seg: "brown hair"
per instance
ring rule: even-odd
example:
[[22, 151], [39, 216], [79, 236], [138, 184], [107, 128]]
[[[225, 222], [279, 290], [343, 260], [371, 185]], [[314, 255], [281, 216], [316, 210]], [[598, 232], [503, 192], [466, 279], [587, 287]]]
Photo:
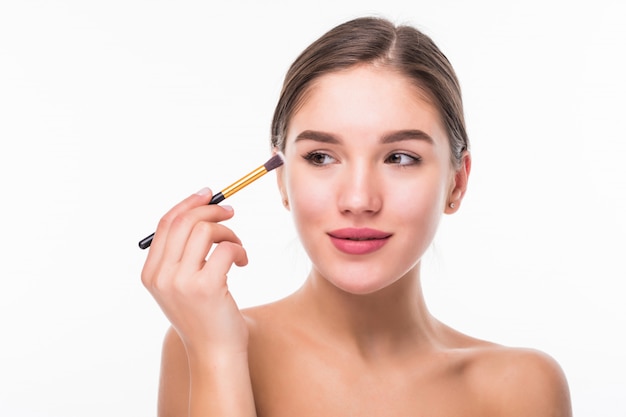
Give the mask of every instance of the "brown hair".
[[464, 151], [470, 148], [465, 126], [460, 86], [450, 62], [429, 37], [411, 26], [396, 26], [387, 20], [373, 17], [365, 17], [349, 21], [333, 28], [305, 49], [288, 70], [273, 118], [271, 130], [271, 143], [274, 148], [284, 151], [289, 121], [301, 104], [313, 81], [324, 74], [345, 69], [360, 64], [374, 63], [384, 65], [396, 70], [413, 81], [420, 90], [424, 92], [437, 108], [448, 135], [453, 162], [455, 166], [459, 165]]

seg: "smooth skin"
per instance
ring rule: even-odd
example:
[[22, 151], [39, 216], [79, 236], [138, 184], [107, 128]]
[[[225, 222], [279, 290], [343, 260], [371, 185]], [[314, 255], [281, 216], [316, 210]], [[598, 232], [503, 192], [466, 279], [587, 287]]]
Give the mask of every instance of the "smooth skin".
[[[244, 266], [248, 259], [237, 235], [219, 223], [233, 216], [232, 208], [205, 205], [212, 196], [205, 191], [187, 198], [165, 215], [159, 225], [141, 278], [173, 325], [164, 341], [159, 399], [159, 416], [261, 416], [265, 417], [322, 416], [442, 416], [571, 417], [569, 391], [562, 370], [552, 358], [538, 351], [505, 347], [464, 335], [439, 322], [428, 312], [420, 284], [420, 259], [433, 240], [442, 213], [451, 214], [458, 210], [467, 186], [472, 160], [467, 152], [459, 165], [452, 162], [447, 138], [435, 106], [403, 76], [385, 67], [364, 65], [319, 77], [289, 124], [284, 166], [277, 170], [278, 185], [313, 267], [303, 286], [295, 293], [274, 303], [240, 311], [228, 291], [226, 276], [232, 265]], [[349, 254], [332, 245], [329, 233], [339, 229], [368, 227], [391, 235], [380, 249], [366, 254]]]

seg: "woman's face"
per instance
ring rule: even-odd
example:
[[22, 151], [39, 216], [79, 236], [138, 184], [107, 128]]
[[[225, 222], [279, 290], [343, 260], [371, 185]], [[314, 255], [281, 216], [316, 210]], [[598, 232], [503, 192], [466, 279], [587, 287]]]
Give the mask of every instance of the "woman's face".
[[433, 239], [441, 214], [445, 211], [455, 189], [455, 172], [452, 167], [448, 140], [437, 111], [405, 77], [391, 70], [367, 65], [325, 75], [317, 79], [308, 93], [303, 104], [289, 122], [285, 151], [285, 165], [279, 171], [279, 187], [293, 215], [301, 241], [313, 264], [313, 271], [345, 291], [357, 294], [367, 294], [386, 287], [413, 270]]

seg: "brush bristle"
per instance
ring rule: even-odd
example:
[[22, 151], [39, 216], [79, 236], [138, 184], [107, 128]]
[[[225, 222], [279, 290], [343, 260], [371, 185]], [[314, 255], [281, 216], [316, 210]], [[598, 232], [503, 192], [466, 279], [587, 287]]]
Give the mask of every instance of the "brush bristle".
[[284, 164], [284, 157], [283, 159], [282, 153], [279, 152], [276, 154], [265, 163], [264, 166], [267, 172], [271, 171], [275, 169]]

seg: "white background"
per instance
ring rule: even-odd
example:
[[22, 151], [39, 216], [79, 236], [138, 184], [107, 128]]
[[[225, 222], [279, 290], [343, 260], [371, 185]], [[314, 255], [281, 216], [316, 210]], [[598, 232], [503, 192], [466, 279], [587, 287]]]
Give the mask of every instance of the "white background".
[[[433, 248], [424, 258], [424, 285], [428, 304], [435, 315], [465, 333], [505, 344], [538, 348], [557, 358], [568, 376], [576, 416], [626, 416], [625, 305], [624, 301], [626, 213], [625, 56], [626, 46], [625, 11], [619, 0], [586, 2], [534, 0], [524, 2], [429, 0], [274, 2], [126, 1], [1, 1], [0, 6], [0, 332], [0, 416], [154, 416], [161, 345], [167, 323], [138, 278], [146, 253], [137, 248], [137, 240], [152, 232], [160, 216], [174, 203], [206, 185], [218, 190], [267, 160], [270, 120], [286, 68], [304, 47], [335, 24], [366, 13], [414, 24], [433, 37], [455, 67], [462, 84], [474, 160], [469, 192], [459, 214], [445, 218]], [[228, 223], [242, 238], [250, 256], [250, 266], [232, 271], [229, 282], [241, 308], [286, 296], [303, 282], [308, 265], [277, 192], [273, 173], [230, 199], [237, 217]]]

